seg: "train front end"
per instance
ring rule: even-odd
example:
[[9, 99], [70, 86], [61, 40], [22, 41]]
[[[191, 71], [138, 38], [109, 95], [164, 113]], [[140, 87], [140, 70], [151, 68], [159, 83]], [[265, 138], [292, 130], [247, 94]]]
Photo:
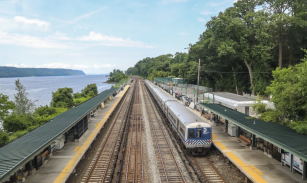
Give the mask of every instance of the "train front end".
[[190, 149], [190, 152], [194, 155], [205, 155], [207, 151], [209, 151], [211, 147], [212, 143], [212, 129], [210, 124], [203, 122], [195, 122], [187, 125], [186, 128], [187, 131], [186, 136], [185, 145], [187, 149]]

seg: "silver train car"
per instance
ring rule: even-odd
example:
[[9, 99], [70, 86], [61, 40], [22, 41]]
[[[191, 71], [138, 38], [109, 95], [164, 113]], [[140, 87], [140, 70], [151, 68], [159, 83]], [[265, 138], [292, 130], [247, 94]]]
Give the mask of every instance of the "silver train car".
[[156, 85], [147, 80], [146, 79], [145, 84], [162, 110], [168, 118], [174, 129], [180, 137], [182, 142], [186, 148], [190, 150], [193, 155], [202, 155], [206, 154], [206, 152], [210, 150], [212, 143], [212, 136], [211, 125], [206, 122], [206, 121], [196, 114], [187, 108], [178, 101], [171, 96]]

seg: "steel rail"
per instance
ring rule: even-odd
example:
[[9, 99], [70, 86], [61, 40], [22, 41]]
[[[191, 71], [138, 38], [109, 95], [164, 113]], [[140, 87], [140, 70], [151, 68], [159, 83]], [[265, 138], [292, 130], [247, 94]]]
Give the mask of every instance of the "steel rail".
[[[164, 131], [163, 130], [160, 120], [158, 120], [158, 116], [156, 111], [152, 108], [155, 107], [152, 102], [152, 97], [151, 100], [149, 100], [150, 105], [153, 110], [154, 113], [158, 122], [160, 128], [163, 134], [164, 138], [166, 141], [172, 155], [173, 159], [176, 164], [178, 170], [179, 170], [181, 177], [184, 183], [185, 182], [186, 182], [182, 172], [179, 166], [177, 161], [176, 161], [174, 153], [171, 147], [170, 148], [170, 144], [169, 141], [168, 141]], [[155, 134], [156, 141], [157, 143], [157, 139], [154, 127], [153, 129]], [[146, 96], [149, 96], [147, 89], [146, 92], [144, 92], [148, 95]], [[166, 175], [166, 173], [165, 168], [163, 163], [163, 167]], [[160, 147], [159, 149], [160, 157], [161, 157]], [[149, 113], [148, 111], [148, 107], [147, 110], [148, 114]], [[167, 178], [167, 182], [169, 182], [168, 180]], [[147, 97], [146, 99], [148, 99]], [[151, 124], [152, 126], [152, 123]]]
[[[102, 147], [96, 160], [94, 164], [91, 168], [89, 174], [86, 178], [85, 182], [88, 183], [99, 161], [101, 157], [101, 155], [111, 135], [111, 131], [112, 132], [115, 125], [119, 116], [120, 116], [122, 109], [125, 104], [126, 100], [127, 102], [128, 97], [127, 95], [124, 100], [119, 110], [116, 115], [116, 119], [113, 121], [115, 121], [112, 125], [111, 129], [110, 129], [107, 137]], [[111, 153], [109, 159], [107, 166], [107, 167], [104, 174], [103, 179], [101, 182], [104, 182], [105, 176], [109, 166], [111, 158], [112, 158], [111, 156], [113, 153], [116, 146], [116, 143], [114, 145]], [[126, 110], [125, 108], [124, 116], [127, 115], [128, 107]], [[120, 135], [117, 135], [117, 136], [116, 141], [117, 143], [118, 137]], [[121, 128], [123, 124], [124, 123], [122, 123], [119, 129], [122, 129]], [[119, 134], [120, 131], [121, 130], [118, 130], [118, 133]], [[132, 97], [129, 98], [130, 100]], [[131, 90], [128, 91], [131, 92]]]
[[[128, 155], [127, 166], [126, 171], [125, 182], [127, 183], [128, 181], [129, 167], [130, 163], [130, 159], [131, 153], [130, 155], [131, 149], [132, 139], [133, 133], [133, 129], [134, 119], [133, 119], [132, 120], [132, 125], [130, 133], [131, 135], [130, 134], [129, 146]], [[133, 113], [133, 117], [134, 118], [134, 114], [135, 112], [132, 108]]]

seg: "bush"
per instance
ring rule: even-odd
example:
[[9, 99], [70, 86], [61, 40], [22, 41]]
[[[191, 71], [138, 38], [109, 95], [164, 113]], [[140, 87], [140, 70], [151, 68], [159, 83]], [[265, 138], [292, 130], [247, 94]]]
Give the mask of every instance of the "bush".
[[3, 119], [3, 127], [6, 131], [11, 132], [15, 132], [20, 130], [24, 130], [28, 128], [28, 127], [33, 125], [35, 122], [31, 114], [21, 115], [17, 115], [14, 113], [12, 113], [12, 114]]
[[9, 134], [6, 132], [0, 129], [0, 146], [2, 146], [6, 144], [8, 141], [9, 143]]
[[290, 125], [290, 127], [296, 131], [298, 133], [307, 135], [307, 122], [305, 121], [293, 121]]

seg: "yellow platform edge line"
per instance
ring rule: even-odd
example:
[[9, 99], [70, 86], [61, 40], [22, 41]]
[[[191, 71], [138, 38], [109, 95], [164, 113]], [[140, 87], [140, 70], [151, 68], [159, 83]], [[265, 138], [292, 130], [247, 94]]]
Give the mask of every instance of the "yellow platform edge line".
[[78, 146], [74, 149], [74, 152], [78, 151], [81, 146], [80, 145]]
[[[250, 175], [248, 176], [253, 182], [262, 183], [268, 183], [257, 173], [257, 169], [261, 174], [263, 172], [261, 172], [252, 165], [249, 165], [249, 166], [246, 164], [234, 154], [231, 152], [224, 152], [229, 159], [240, 169], [244, 170], [246, 174]], [[214, 141], [214, 144], [222, 151], [228, 150], [222, 143], [218, 141]], [[251, 166], [255, 168], [256, 169], [251, 168]]]
[[[84, 152], [86, 151], [96, 135], [99, 131], [107, 119], [108, 119], [109, 115], [112, 112], [107, 112], [106, 116], [102, 119], [94, 130], [84, 143], [82, 145], [79, 150], [68, 163], [55, 180], [54, 183], [61, 183], [65, 182], [68, 178], [72, 169], [76, 167], [77, 163], [81, 158]], [[128, 85], [127, 85], [124, 90], [120, 97], [115, 103], [116, 105], [114, 105], [113, 105], [109, 111], [113, 111], [115, 107], [117, 105], [122, 97], [126, 92], [130, 86]]]

